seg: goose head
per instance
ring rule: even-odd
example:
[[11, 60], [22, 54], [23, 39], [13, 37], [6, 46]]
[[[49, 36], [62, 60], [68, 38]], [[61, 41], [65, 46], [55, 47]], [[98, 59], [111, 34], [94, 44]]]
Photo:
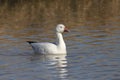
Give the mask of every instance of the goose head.
[[69, 30], [62, 24], [58, 24], [56, 28], [56, 32], [61, 33], [65, 32], [69, 32]]

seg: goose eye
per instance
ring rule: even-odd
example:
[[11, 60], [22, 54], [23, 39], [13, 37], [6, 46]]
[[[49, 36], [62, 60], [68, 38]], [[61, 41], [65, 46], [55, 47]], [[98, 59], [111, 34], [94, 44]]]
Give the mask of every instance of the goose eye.
[[62, 28], [62, 26], [59, 27]]

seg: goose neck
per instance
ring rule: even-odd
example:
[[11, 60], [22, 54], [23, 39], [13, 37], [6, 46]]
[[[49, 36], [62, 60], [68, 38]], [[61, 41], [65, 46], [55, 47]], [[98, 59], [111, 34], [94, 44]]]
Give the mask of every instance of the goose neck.
[[57, 38], [58, 46], [61, 47], [66, 48], [66, 46], [63, 38], [62, 33], [58, 33], [57, 31], [56, 35], [57, 33]]

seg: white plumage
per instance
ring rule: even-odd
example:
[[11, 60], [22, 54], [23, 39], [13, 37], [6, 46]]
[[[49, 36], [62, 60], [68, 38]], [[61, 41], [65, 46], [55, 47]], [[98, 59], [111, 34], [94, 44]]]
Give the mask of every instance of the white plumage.
[[69, 32], [69, 30], [62, 24], [58, 24], [56, 28], [57, 41], [56, 44], [47, 42], [39, 43], [32, 41], [27, 41], [32, 47], [35, 53], [44, 54], [66, 54], [67, 53], [66, 49], [66, 45], [63, 38], [62, 33], [65, 32]]

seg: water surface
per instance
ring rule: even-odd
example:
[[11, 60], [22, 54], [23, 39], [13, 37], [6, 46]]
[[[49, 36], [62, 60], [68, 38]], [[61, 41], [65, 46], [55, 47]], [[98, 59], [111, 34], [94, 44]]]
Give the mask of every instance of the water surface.
[[[66, 2], [66, 5], [64, 1], [58, 4], [60, 1], [47, 4], [47, 3], [41, 1], [41, 3], [37, 2], [31, 2], [21, 7], [20, 9], [21, 4], [15, 7], [15, 9], [11, 8], [8, 12], [7, 7], [1, 6], [1, 9], [5, 12], [10, 13], [6, 15], [1, 13], [2, 17], [0, 17], [0, 30], [1, 28], [0, 35], [0, 80], [120, 80], [120, 24], [120, 20], [119, 13], [113, 13], [119, 11], [119, 5], [117, 0], [113, 0], [109, 5], [110, 1], [105, 5], [105, 1], [101, 0], [100, 4], [96, 1], [97, 2], [87, 1], [80, 1], [80, 2], [75, 0], [75, 2], [71, 1]], [[35, 55], [30, 45], [26, 41], [30, 40], [34, 40], [40, 42], [54, 42], [56, 39], [55, 31], [55, 27], [57, 23], [62, 23], [66, 25], [71, 31], [70, 33], [63, 33], [64, 37], [67, 47], [67, 55]], [[116, 6], [111, 10], [111, 3]], [[29, 8], [31, 4], [34, 7]], [[57, 3], [53, 6], [52, 5], [53, 3]], [[44, 4], [48, 5], [50, 7], [45, 6]], [[32, 10], [30, 15], [29, 12], [30, 10]], [[104, 7], [100, 6], [101, 3]], [[96, 2], [99, 5], [95, 5]], [[58, 13], [64, 10], [64, 12]], [[41, 12], [39, 10], [44, 10]], [[37, 13], [42, 13], [40, 15]], [[26, 13], [28, 15], [25, 17]], [[59, 6], [62, 5], [62, 7]]]

